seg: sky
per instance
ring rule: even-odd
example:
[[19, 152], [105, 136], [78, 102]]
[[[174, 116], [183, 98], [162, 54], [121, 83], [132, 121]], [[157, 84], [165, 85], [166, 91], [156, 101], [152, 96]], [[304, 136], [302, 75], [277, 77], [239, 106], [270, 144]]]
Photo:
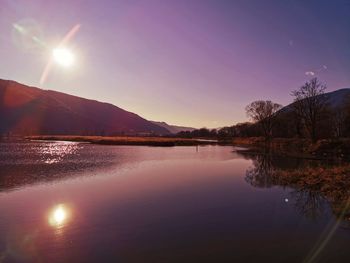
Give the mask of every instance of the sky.
[[[316, 0], [255, 0], [89, 0], [0, 0], [0, 78], [13, 80], [29, 85], [111, 103], [126, 110], [134, 112], [149, 120], [165, 121], [171, 124], [199, 127], [220, 127], [246, 121], [245, 106], [257, 99], [270, 100], [285, 105], [292, 101], [291, 92], [313, 77], [317, 77], [328, 86], [328, 91], [350, 87], [350, 0], [334, 0], [330, 1]], [[74, 55], [74, 63], [70, 68], [52, 64], [44, 82], [40, 82], [45, 68], [52, 57], [52, 52], [75, 26], [75, 31], [64, 44]], [[23, 34], [20, 29], [26, 30], [31, 34]]]

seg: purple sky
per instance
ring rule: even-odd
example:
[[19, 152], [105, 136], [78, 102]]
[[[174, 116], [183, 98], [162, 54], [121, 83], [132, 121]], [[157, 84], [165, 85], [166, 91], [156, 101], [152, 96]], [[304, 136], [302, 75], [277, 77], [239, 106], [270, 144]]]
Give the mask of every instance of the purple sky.
[[[40, 87], [39, 81], [52, 50], [74, 25], [81, 24], [79, 31], [66, 46], [73, 50], [76, 57], [76, 64], [70, 69], [59, 68], [56, 64], [50, 72], [46, 81], [41, 87], [111, 103], [152, 120], [161, 120], [173, 124], [201, 127], [219, 127], [247, 120], [244, 107], [255, 99], [270, 99], [285, 105], [293, 99], [289, 93], [314, 75], [327, 84], [329, 91], [350, 86], [350, 1], [345, 0], [321, 1], [299, 1], [285, 0], [267, 1], [182, 0], [136, 0], [118, 1], [62, 0], [58, 1], [38, 0], [0, 0], [0, 78], [13, 80]], [[41, 44], [20, 35], [13, 24], [34, 28], [33, 32]]]

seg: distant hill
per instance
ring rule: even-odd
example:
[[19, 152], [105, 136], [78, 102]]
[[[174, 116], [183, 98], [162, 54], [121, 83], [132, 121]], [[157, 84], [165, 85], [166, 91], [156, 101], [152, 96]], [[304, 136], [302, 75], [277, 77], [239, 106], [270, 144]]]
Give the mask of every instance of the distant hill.
[[[331, 109], [335, 109], [343, 107], [348, 101], [350, 98], [350, 88], [343, 88], [345, 89], [341, 89], [334, 91], [325, 93], [322, 95], [318, 95], [321, 96], [325, 96], [327, 99], [328, 104]], [[290, 112], [292, 109], [293, 102], [288, 105], [284, 107], [280, 110], [281, 113], [286, 112]]]
[[104, 103], [93, 100], [86, 99], [51, 90], [45, 90], [24, 85], [13, 81], [0, 79], [0, 134], [18, 134], [22, 135], [45, 134], [97, 135], [134, 134], [170, 134], [167, 129], [149, 121], [131, 112], [126, 111], [118, 107], [108, 103]]
[[[346, 124], [344, 118], [346, 118], [346, 111], [347, 103], [349, 103], [350, 95], [350, 89], [342, 89], [318, 95], [323, 97], [327, 100], [329, 112], [323, 115], [322, 118], [318, 124], [317, 133], [319, 138], [329, 138], [335, 135], [335, 133], [339, 134], [340, 133], [344, 134], [346, 132]], [[303, 126], [300, 120], [293, 113], [293, 101], [292, 103], [282, 108], [279, 112], [278, 117], [278, 121], [274, 129], [274, 137], [284, 137], [307, 136], [308, 133]], [[257, 125], [251, 126], [251, 131], [255, 129], [256, 131]], [[340, 124], [339, 125], [339, 121], [345, 122]]]
[[345, 103], [347, 103], [350, 97], [350, 89], [348, 88], [344, 89], [341, 89], [331, 92], [326, 93], [323, 95], [327, 97], [328, 104], [329, 102], [330, 107], [334, 108], [338, 108], [344, 106]]
[[152, 123], [153, 123], [166, 129], [171, 133], [174, 134], [176, 134], [182, 131], [192, 131], [196, 129], [192, 127], [187, 127], [172, 125], [168, 124], [165, 122], [152, 121]]

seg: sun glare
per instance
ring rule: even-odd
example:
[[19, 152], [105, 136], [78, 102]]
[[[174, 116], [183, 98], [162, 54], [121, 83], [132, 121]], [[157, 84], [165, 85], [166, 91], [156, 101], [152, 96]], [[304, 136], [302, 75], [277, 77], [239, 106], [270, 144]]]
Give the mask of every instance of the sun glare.
[[55, 62], [60, 65], [66, 67], [70, 67], [74, 62], [74, 56], [72, 52], [68, 49], [64, 48], [55, 48], [53, 51], [53, 57]]
[[62, 226], [66, 221], [68, 217], [68, 213], [66, 207], [65, 209], [64, 205], [60, 204], [53, 209], [50, 215], [49, 220], [50, 225], [55, 226]]

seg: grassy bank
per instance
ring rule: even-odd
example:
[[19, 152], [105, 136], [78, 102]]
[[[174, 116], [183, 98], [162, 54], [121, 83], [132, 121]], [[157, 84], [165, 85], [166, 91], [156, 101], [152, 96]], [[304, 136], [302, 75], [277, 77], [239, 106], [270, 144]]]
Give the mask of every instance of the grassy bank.
[[79, 136], [57, 135], [44, 135], [40, 136], [28, 136], [24, 139], [31, 140], [42, 140], [63, 141], [86, 142], [95, 144], [112, 145], [130, 145], [153, 146], [193, 146], [200, 145], [217, 144], [213, 141], [207, 141], [192, 139], [175, 138], [159, 137], [134, 137], [118, 136], [114, 137], [96, 136]]
[[[275, 153], [292, 157], [309, 158], [325, 159], [326, 158], [350, 158], [350, 139], [334, 139], [320, 140], [313, 144], [310, 140], [305, 139], [291, 138], [274, 138], [271, 142], [269, 146], [269, 152]], [[232, 143], [236, 146], [246, 147], [253, 151], [262, 152], [266, 150], [266, 145], [264, 139], [260, 137], [250, 137], [248, 138], [233, 138]]]
[[253, 164], [246, 172], [246, 182], [255, 187], [262, 188], [266, 188], [278, 186], [291, 188], [290, 194], [293, 198], [294, 204], [298, 211], [306, 215], [314, 218], [323, 214], [326, 210], [325, 204], [329, 204], [334, 214], [343, 219], [350, 221], [350, 163], [340, 160], [310, 160], [284, 157], [273, 154], [258, 154], [248, 151], [244, 151], [240, 153], [247, 158], [253, 160]]
[[277, 170], [272, 173], [275, 183], [282, 186], [292, 187], [300, 191], [311, 193], [319, 193], [330, 202], [332, 209], [335, 214], [348, 220], [350, 220], [350, 191], [349, 193], [350, 185], [350, 165], [342, 165], [344, 166], [328, 167], [308, 168], [300, 170], [291, 170], [287, 171]]

